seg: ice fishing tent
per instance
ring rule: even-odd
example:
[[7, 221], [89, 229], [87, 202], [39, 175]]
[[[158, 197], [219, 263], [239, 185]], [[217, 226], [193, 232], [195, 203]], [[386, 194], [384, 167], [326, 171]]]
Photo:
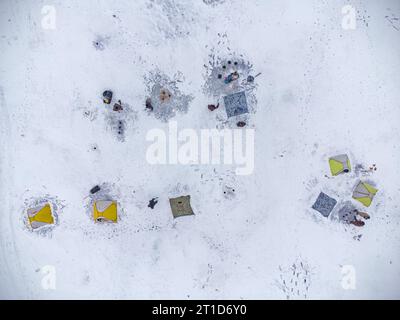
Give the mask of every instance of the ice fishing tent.
[[188, 196], [183, 196], [169, 199], [172, 212], [172, 213], [174, 217], [175, 218], [188, 215], [194, 215], [194, 213], [191, 207], [190, 202], [190, 195], [186, 195]]
[[329, 164], [332, 175], [335, 176], [340, 174], [349, 172], [351, 170], [350, 163], [348, 156], [345, 154], [341, 154], [336, 156], [329, 158]]
[[364, 206], [369, 207], [374, 197], [378, 190], [369, 184], [365, 182], [360, 181], [355, 188], [353, 192], [353, 198], [358, 201], [362, 203]]
[[54, 224], [54, 218], [53, 216], [51, 207], [49, 203], [46, 203], [46, 204], [38, 206], [34, 208], [31, 208], [27, 210], [28, 220], [30, 225], [32, 229], [37, 229], [41, 227], [46, 225], [50, 225]]
[[117, 222], [117, 203], [116, 201], [108, 200], [99, 200], [95, 202], [94, 203], [93, 211], [94, 213], [94, 217], [95, 221], [102, 222], [108, 221], [109, 222]]
[[224, 97], [224, 102], [227, 115], [229, 117], [237, 116], [243, 114], [248, 113], [248, 109], [246, 97], [244, 90], [236, 93], [230, 94]]
[[337, 202], [336, 200], [332, 198], [325, 194], [326, 193], [321, 192], [312, 207], [315, 210], [321, 213], [324, 217], [328, 217], [330, 213], [331, 213]]

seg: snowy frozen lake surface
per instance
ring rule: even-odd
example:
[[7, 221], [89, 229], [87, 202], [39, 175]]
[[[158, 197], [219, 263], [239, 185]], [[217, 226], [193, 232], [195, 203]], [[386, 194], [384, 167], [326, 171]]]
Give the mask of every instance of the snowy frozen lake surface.
[[[200, 0], [38, 1], [2, 0], [0, 9], [0, 299], [37, 299], [154, 299], [158, 298], [195, 299], [321, 299], [400, 298], [400, 12], [400, 1], [326, 1]], [[146, 160], [147, 133], [155, 127], [168, 132], [170, 120], [176, 121], [179, 129], [190, 128], [194, 130], [236, 128], [235, 120], [243, 120], [255, 133], [253, 173], [238, 176], [233, 165], [177, 164], [153, 165]], [[99, 224], [92, 221], [90, 188], [101, 184], [103, 195], [118, 201], [119, 222], [115, 224]], [[56, 223], [55, 227], [39, 232], [27, 228], [26, 210], [44, 200], [52, 202]], [[234, 120], [227, 118], [221, 97], [235, 91], [246, 90], [248, 113]], [[379, 191], [367, 209], [352, 198], [352, 191], [360, 179], [372, 182]], [[338, 210], [344, 206], [359, 208], [371, 215], [362, 228], [339, 221]], [[194, 214], [173, 219], [168, 199], [189, 194]], [[332, 178], [327, 159], [338, 154], [348, 154], [352, 171]], [[321, 191], [338, 201], [328, 219], [311, 208]], [[240, 78], [227, 86], [217, 78], [229, 60], [239, 70]], [[113, 90], [115, 101], [122, 100], [123, 112], [113, 113], [102, 101], [102, 91]], [[163, 108], [156, 104], [152, 113], [144, 108], [147, 97], [157, 100], [160, 88], [166, 88], [170, 97]], [[218, 102], [222, 105], [212, 113], [206, 106]], [[147, 206], [153, 197], [158, 200], [153, 209]], [[254, 75], [254, 84], [240, 81]]]

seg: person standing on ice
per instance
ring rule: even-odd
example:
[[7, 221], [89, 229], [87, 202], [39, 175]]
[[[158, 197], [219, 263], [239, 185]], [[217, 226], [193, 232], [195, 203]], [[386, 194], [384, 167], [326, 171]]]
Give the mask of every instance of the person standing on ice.
[[147, 98], [145, 104], [146, 109], [150, 111], [153, 111], [153, 107], [152, 103], [151, 98]]
[[234, 72], [230, 74], [224, 79], [224, 83], [227, 84], [231, 83], [233, 81], [238, 79], [239, 77], [239, 75], [237, 71]]
[[214, 104], [210, 104], [208, 105], [208, 109], [211, 111], [213, 111], [219, 107], [219, 103], [215, 106]]

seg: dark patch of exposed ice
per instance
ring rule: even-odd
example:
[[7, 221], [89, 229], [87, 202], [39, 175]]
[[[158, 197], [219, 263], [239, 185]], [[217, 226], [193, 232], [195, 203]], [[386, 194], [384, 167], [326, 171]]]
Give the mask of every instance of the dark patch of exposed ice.
[[92, 43], [93, 47], [97, 50], [102, 51], [105, 49], [109, 42], [109, 37], [107, 36], [102, 36], [98, 35]]

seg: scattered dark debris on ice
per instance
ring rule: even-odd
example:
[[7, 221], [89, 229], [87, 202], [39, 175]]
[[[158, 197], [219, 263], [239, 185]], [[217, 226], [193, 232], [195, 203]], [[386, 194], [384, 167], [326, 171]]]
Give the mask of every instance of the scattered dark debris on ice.
[[279, 266], [280, 275], [279, 280], [275, 280], [275, 284], [285, 295], [287, 299], [307, 299], [309, 294], [309, 290], [311, 283], [312, 270], [308, 264], [304, 261], [299, 260], [295, 262], [290, 266], [286, 268]]
[[386, 15], [385, 18], [390, 24], [392, 28], [396, 30], [396, 31], [400, 31], [400, 21], [399, 17], [397, 17], [394, 13], [390, 13], [390, 15]]

